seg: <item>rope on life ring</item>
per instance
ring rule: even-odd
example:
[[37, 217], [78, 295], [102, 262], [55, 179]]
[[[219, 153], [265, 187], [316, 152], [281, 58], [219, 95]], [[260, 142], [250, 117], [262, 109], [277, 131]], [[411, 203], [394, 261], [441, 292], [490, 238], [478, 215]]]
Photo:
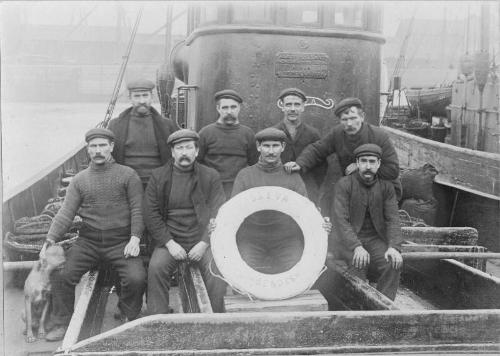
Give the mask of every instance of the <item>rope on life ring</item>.
[[[327, 233], [323, 228], [323, 218], [312, 202], [298, 193], [285, 188], [274, 186], [266, 186], [249, 189], [238, 194], [223, 205], [219, 210], [216, 220], [216, 226], [211, 236], [211, 247], [214, 260], [220, 272], [229, 285], [235, 289], [265, 300], [278, 300], [290, 298], [302, 293], [311, 287], [323, 271], [327, 253], [328, 241]], [[275, 210], [290, 215], [301, 229], [304, 237], [304, 248], [301, 258], [290, 270], [276, 274], [267, 274], [259, 272], [250, 267], [242, 258], [237, 247], [236, 233], [246, 217], [260, 210]]]

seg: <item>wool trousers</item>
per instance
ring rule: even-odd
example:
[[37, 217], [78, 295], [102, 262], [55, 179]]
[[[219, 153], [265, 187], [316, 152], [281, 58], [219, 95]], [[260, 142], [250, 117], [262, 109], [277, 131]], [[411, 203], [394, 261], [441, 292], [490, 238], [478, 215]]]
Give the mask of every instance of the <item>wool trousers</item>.
[[94, 237], [90, 239], [81, 235], [68, 251], [65, 265], [62, 270], [54, 272], [51, 277], [53, 309], [51, 315], [51, 321], [53, 325], [67, 326], [74, 311], [75, 287], [86, 272], [104, 263], [108, 263], [118, 274], [120, 281], [120, 289], [118, 306], [125, 314], [129, 320], [135, 319], [141, 310], [146, 282], [146, 273], [141, 257], [133, 257], [125, 258], [123, 251], [129, 240], [130, 236], [120, 236], [108, 239], [102, 237], [100, 241]]
[[348, 259], [349, 271], [352, 273], [365, 280], [367, 280], [367, 276], [374, 275], [376, 279], [377, 286], [376, 289], [393, 301], [395, 299], [400, 280], [400, 270], [392, 268], [391, 263], [385, 260], [384, 255], [388, 248], [387, 243], [379, 238], [378, 235], [374, 235], [366, 237], [359, 237], [363, 247], [367, 250], [370, 255], [370, 263], [368, 267], [361, 269], [355, 268], [352, 264], [352, 253], [349, 261]]
[[[148, 314], [165, 314], [169, 312], [169, 294], [171, 278], [179, 263], [169, 252], [166, 247], [155, 247], [149, 263], [148, 274], [147, 304]], [[211, 305], [214, 312], [223, 312], [223, 298], [226, 288], [226, 283], [210, 273], [210, 263], [213, 271], [217, 272], [215, 264], [212, 260], [212, 256], [210, 248], [207, 249], [199, 262], [195, 262], [199, 268], [206, 286]]]

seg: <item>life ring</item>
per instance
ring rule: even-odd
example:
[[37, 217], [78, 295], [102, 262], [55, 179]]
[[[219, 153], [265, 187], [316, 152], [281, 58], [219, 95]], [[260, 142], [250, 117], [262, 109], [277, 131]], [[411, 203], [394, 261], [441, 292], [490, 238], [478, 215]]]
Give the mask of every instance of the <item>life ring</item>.
[[[294, 297], [309, 289], [323, 271], [327, 253], [328, 238], [326, 232], [323, 228], [323, 219], [319, 212], [312, 202], [298, 193], [282, 187], [272, 186], [266, 186], [249, 189], [238, 194], [223, 205], [219, 210], [216, 220], [216, 226], [211, 236], [211, 247], [214, 260], [224, 279], [235, 289], [260, 299], [269, 300], [279, 300]], [[304, 248], [301, 258], [290, 270], [276, 274], [267, 274], [259, 272], [252, 268], [242, 259], [237, 246], [236, 233], [246, 217], [260, 210], [276, 210], [291, 216], [301, 229], [304, 237]]]

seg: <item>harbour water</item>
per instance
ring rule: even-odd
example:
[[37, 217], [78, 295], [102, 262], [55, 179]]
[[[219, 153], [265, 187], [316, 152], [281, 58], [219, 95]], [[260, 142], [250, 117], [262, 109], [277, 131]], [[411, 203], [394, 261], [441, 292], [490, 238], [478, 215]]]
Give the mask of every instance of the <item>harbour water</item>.
[[[103, 120], [107, 109], [107, 103], [85, 102], [76, 103], [12, 102], [2, 102], [2, 162], [3, 196], [4, 201], [18, 192], [29, 181], [33, 181], [42, 171], [58, 162], [72, 150], [83, 145], [85, 132]], [[117, 103], [114, 112], [114, 118], [130, 105], [124, 101]], [[155, 105], [158, 110], [160, 105]]]

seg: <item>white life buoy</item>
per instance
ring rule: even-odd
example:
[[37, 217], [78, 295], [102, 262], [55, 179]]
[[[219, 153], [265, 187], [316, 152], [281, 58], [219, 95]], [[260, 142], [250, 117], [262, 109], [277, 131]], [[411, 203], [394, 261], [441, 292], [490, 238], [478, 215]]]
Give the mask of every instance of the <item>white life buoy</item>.
[[[228, 283], [237, 290], [247, 293], [260, 299], [269, 300], [277, 300], [291, 298], [309, 289], [322, 272], [327, 254], [328, 239], [327, 234], [323, 227], [323, 219], [318, 210], [311, 201], [297, 193], [285, 188], [274, 186], [266, 186], [249, 189], [238, 194], [223, 205], [219, 210], [216, 220], [216, 227], [211, 236], [211, 247], [214, 260], [221, 274]], [[259, 272], [250, 267], [242, 258], [237, 247], [236, 233], [246, 217], [260, 210], [276, 210], [291, 216], [301, 229], [304, 237], [304, 249], [300, 260], [290, 270], [276, 274], [267, 274]]]

